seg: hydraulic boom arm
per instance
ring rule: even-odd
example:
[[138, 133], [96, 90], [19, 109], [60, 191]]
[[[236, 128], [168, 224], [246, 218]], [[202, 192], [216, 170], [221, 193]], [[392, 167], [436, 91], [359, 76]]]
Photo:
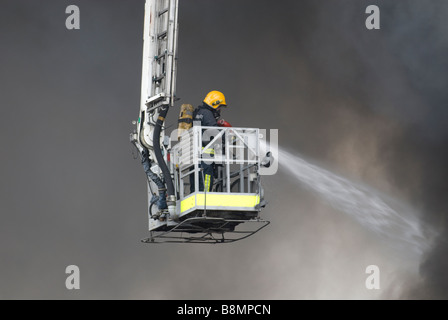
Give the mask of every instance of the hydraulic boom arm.
[[142, 72], [142, 81], [140, 111], [136, 130], [130, 139], [142, 153], [145, 148], [149, 150], [149, 160], [160, 168], [167, 191], [168, 211], [173, 211], [175, 207], [174, 187], [171, 175], [165, 159], [167, 153], [166, 146], [162, 143], [164, 136], [164, 125], [166, 116], [170, 107], [174, 105], [175, 98], [178, 32], [178, 0], [147, 0], [145, 7], [144, 42]]

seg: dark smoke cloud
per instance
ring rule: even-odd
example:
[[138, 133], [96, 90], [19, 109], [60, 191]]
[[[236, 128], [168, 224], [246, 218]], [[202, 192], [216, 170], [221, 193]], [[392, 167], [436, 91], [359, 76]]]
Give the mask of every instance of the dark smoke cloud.
[[[389, 1], [320, 1], [210, 0], [180, 1], [180, 38], [178, 92], [182, 102], [198, 104], [209, 90], [219, 89], [226, 93], [230, 106], [223, 116], [236, 126], [280, 128], [280, 143], [350, 178], [358, 179], [410, 203], [422, 213], [423, 220], [441, 232], [432, 250], [424, 256], [420, 268], [396, 257], [371, 234], [281, 174], [264, 179], [270, 203], [263, 215], [273, 223], [260, 234], [232, 246], [143, 246], [138, 241], [146, 235], [145, 180], [138, 161], [133, 161], [127, 136], [137, 115], [139, 99], [144, 0], [58, 1], [4, 0], [0, 6], [1, 128], [0, 142], [2, 147], [0, 233], [0, 298], [90, 298], [195, 299], [281, 298], [285, 299], [354, 298], [447, 298], [447, 249], [445, 185], [448, 174], [446, 89], [446, 1], [431, 1], [430, 5], [417, 0]], [[369, 293], [364, 286], [366, 265], [381, 265], [383, 290]], [[76, 263], [82, 271], [80, 292], [68, 292], [65, 288], [65, 266]], [[377, 4], [381, 9], [381, 31], [368, 31], [364, 26], [366, 5]], [[81, 31], [65, 30], [65, 7], [73, 3], [81, 8]], [[172, 111], [169, 126], [175, 123], [177, 111]]]

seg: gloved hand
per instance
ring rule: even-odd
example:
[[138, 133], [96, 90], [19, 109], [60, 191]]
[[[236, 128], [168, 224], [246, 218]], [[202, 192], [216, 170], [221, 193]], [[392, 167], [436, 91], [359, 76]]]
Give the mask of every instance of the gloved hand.
[[220, 119], [217, 123], [219, 127], [232, 127], [232, 125], [223, 119]]

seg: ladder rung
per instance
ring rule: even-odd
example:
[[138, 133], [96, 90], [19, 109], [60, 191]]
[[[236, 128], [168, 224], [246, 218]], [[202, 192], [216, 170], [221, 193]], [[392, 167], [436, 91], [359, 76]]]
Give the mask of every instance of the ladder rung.
[[160, 16], [166, 13], [166, 11], [167, 13], [169, 9], [167, 8], [162, 10], [157, 14]]
[[167, 35], [167, 31], [164, 31], [158, 34], [158, 39], [161, 39], [166, 37]]
[[153, 77], [153, 82], [158, 82], [165, 78], [165, 75], [162, 75], [158, 77]]
[[165, 58], [166, 58], [166, 53], [164, 53], [158, 56], [155, 56], [155, 60], [159, 61], [160, 59]]

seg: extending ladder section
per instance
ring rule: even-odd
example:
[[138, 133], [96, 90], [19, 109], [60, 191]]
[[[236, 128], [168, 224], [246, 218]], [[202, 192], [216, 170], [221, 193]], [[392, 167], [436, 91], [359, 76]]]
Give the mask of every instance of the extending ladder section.
[[141, 111], [151, 111], [162, 105], [166, 105], [173, 106], [175, 98], [178, 37], [178, 0], [147, 0], [145, 9], [144, 48], [143, 64], [142, 89]]

